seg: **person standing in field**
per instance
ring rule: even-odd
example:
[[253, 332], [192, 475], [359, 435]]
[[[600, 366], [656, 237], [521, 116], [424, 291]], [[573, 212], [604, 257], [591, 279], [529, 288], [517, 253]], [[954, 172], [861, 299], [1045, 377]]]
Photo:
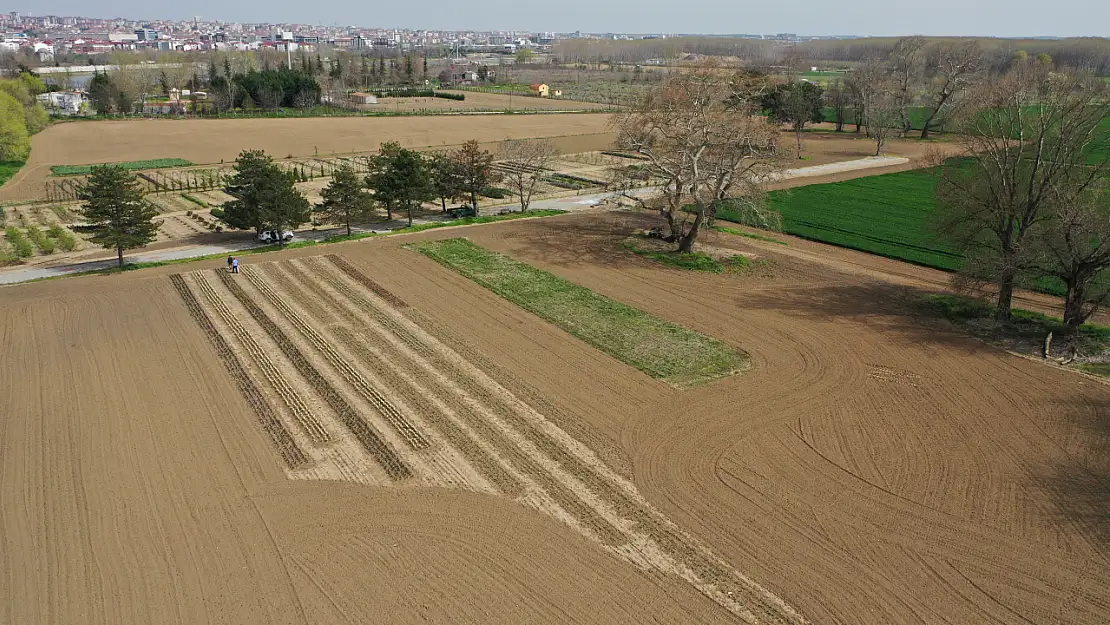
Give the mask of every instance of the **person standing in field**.
[[229, 272], [231, 272], [234, 259], [232, 256], [228, 256], [227, 263]]
[[238, 274], [239, 272], [239, 259], [237, 258], [233, 258], [232, 261], [232, 273]]

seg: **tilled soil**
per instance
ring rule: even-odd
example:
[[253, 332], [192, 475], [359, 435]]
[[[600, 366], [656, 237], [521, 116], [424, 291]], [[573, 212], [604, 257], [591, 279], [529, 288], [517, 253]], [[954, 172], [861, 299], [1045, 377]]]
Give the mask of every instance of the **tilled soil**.
[[45, 197], [44, 187], [52, 165], [101, 163], [166, 158], [182, 158], [198, 164], [232, 163], [242, 149], [263, 149], [276, 159], [375, 151], [383, 142], [396, 141], [409, 148], [455, 147], [473, 138], [493, 149], [503, 140], [513, 138], [552, 137], [562, 152], [580, 152], [607, 148], [613, 141], [608, 114], [571, 114], [531, 115], [474, 115], [398, 117], [328, 117], [285, 119], [102, 121], [58, 124], [34, 136], [31, 156], [24, 167], [0, 189], [0, 201], [15, 201]]
[[[1110, 511], [1110, 388], [1085, 378], [1041, 366], [978, 343], [905, 305], [906, 290], [874, 266], [861, 271], [814, 246], [777, 246], [722, 235], [711, 244], [766, 257], [774, 271], [716, 276], [665, 269], [619, 246], [644, 219], [625, 213], [601, 213], [422, 233], [256, 257], [234, 276], [213, 262], [117, 276], [75, 279], [0, 289], [0, 442], [0, 576], [7, 622], [327, 623], [332, 622], [588, 622], [1103, 623], [1110, 619], [1110, 535], [1102, 521]], [[631, 305], [741, 347], [753, 356], [753, 371], [682, 392], [632, 369], [403, 246], [406, 241], [462, 235]]]

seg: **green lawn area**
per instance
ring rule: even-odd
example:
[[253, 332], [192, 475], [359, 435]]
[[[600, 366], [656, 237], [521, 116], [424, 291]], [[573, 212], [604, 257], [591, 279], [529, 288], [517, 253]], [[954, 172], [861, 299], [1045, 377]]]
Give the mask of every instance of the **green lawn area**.
[[[843, 182], [806, 186], [768, 193], [768, 205], [782, 215], [784, 233], [936, 268], [953, 271], [961, 267], [962, 258], [945, 244], [935, 240], [929, 221], [934, 204], [936, 179], [930, 169], [866, 177]], [[718, 210], [718, 218], [728, 221], [740, 219], [727, 208]]]
[[587, 343], [652, 376], [681, 387], [691, 386], [742, 371], [750, 366], [748, 356], [722, 342], [674, 324], [606, 297], [540, 269], [483, 248], [465, 239], [455, 238], [414, 244], [410, 247], [574, 335]]
[[24, 161], [0, 161], [0, 185], [5, 183], [14, 176], [25, 163]]
[[[129, 170], [137, 170], [180, 167], [194, 165], [189, 161], [178, 158], [155, 159], [115, 163], [103, 163], [103, 164], [119, 166]], [[91, 164], [89, 165], [58, 165], [50, 167], [52, 174], [58, 176], [82, 175], [90, 173], [92, 168], [100, 164]]]

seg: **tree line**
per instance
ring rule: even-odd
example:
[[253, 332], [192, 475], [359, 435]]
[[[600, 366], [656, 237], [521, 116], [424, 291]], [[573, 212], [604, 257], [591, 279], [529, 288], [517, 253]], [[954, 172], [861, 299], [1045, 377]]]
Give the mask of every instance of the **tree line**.
[[[234, 198], [212, 213], [234, 229], [287, 232], [310, 222], [344, 226], [349, 237], [354, 224], [369, 222], [383, 211], [390, 221], [400, 212], [412, 226], [415, 212], [426, 203], [436, 202], [446, 214], [449, 202], [466, 201], [470, 208], [459, 214], [477, 216], [479, 197], [489, 193], [492, 185], [502, 181], [518, 198], [521, 211], [527, 211], [556, 151], [553, 144], [545, 140], [506, 140], [499, 149], [503, 171], [494, 166], [494, 155], [473, 139], [454, 151], [423, 153], [405, 148], [394, 142], [383, 143], [379, 153], [369, 158], [369, 173], [362, 177], [348, 164], [336, 168], [321, 195], [323, 201], [313, 206], [295, 185], [300, 181], [297, 171], [283, 168], [262, 150], [247, 150], [239, 153], [225, 191]], [[143, 190], [136, 176], [119, 166], [96, 166], [77, 194], [83, 203], [81, 211], [94, 235], [93, 242], [117, 251], [120, 269], [124, 266], [124, 251], [145, 245], [154, 240], [159, 225], [157, 209], [143, 198]]]
[[29, 155], [31, 147], [31, 136], [45, 128], [49, 122], [47, 111], [35, 97], [47, 91], [44, 83], [30, 72], [22, 72], [13, 78], [0, 80], [0, 161], [25, 161]]

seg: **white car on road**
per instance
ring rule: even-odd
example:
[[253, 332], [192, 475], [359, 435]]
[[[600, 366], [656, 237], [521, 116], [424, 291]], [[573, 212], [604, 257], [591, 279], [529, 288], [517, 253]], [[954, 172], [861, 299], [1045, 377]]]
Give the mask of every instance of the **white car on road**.
[[286, 231], [280, 232], [276, 230], [265, 230], [259, 233], [258, 238], [259, 241], [264, 243], [271, 244], [280, 242], [287, 243], [291, 241], [294, 237], [294, 231]]

